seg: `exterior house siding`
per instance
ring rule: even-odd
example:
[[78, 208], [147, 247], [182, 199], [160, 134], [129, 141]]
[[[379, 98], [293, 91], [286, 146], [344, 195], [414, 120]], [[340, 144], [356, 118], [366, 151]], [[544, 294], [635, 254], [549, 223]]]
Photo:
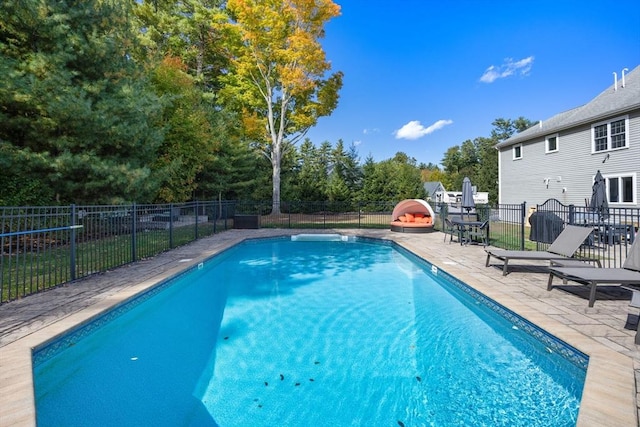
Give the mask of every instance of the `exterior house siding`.
[[[583, 206], [590, 198], [593, 178], [599, 169], [604, 176], [635, 175], [635, 203], [611, 203], [612, 207], [640, 207], [640, 66], [629, 73], [627, 87], [618, 89], [617, 93], [611, 87], [587, 105], [557, 115], [498, 144], [499, 154], [499, 197], [500, 203], [512, 204], [525, 202], [529, 206], [543, 203], [552, 197], [567, 205], [572, 204]], [[592, 125], [600, 123], [608, 123], [611, 119], [628, 118], [626, 131], [628, 139], [628, 147], [593, 153], [592, 144]], [[557, 152], [546, 152], [546, 137], [552, 135], [557, 137]], [[517, 160], [513, 159], [513, 146], [521, 146], [522, 157]], [[610, 104], [611, 108], [608, 112], [605, 107]]]

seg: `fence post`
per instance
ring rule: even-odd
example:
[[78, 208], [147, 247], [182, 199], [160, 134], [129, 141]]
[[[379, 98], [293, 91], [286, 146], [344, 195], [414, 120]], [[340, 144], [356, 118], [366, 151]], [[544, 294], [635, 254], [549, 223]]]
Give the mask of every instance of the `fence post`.
[[526, 201], [521, 204], [520, 229], [520, 250], [524, 250], [525, 248], [525, 231], [526, 209]]
[[132, 262], [135, 262], [137, 259], [137, 207], [135, 201], [132, 206], [132, 212], [131, 219], [132, 217], [131, 232], [131, 248]]
[[449, 214], [449, 204], [444, 202], [440, 202], [439, 207], [440, 205], [440, 221], [441, 231], [447, 233], [446, 228], [445, 221]]
[[198, 240], [198, 223], [199, 209], [198, 202], [196, 199], [195, 204], [195, 240]]
[[173, 214], [174, 204], [172, 203], [170, 204], [169, 215], [169, 226], [170, 224], [169, 231], [169, 247], [171, 250], [174, 246], [173, 241]]
[[571, 204], [570, 206], [569, 204], [569, 224], [574, 224], [575, 222], [575, 205]]
[[[229, 210], [230, 208], [228, 204], [226, 202], [224, 205], [224, 209], [220, 208], [224, 211], [223, 225], [224, 223], [224, 231], [228, 230], [227, 229], [227, 218], [229, 214]], [[223, 206], [222, 203], [221, 206]], [[221, 204], [221, 201], [220, 202]], [[235, 207], [234, 208], [235, 210]]]
[[71, 208], [71, 224], [70, 251], [70, 277], [72, 281], [76, 279], [76, 230], [74, 226], [76, 225], [76, 205], [72, 203]]
[[327, 217], [326, 219], [327, 213], [327, 206], [326, 201], [323, 201], [322, 205], [323, 217], [323, 229], [326, 229], [326, 223]]
[[213, 220], [213, 234], [216, 234], [216, 225], [218, 222], [218, 212], [220, 212], [220, 216], [222, 216], [222, 203], [218, 204], [217, 202], [211, 202], [212, 210], [213, 216], [212, 214]]

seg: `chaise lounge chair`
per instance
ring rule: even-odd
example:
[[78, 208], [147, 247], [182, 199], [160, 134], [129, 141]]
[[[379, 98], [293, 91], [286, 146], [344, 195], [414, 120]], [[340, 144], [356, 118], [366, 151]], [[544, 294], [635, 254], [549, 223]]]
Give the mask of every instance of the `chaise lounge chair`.
[[566, 225], [564, 229], [546, 251], [503, 250], [493, 249], [485, 249], [487, 254], [486, 267], [490, 267], [490, 258], [493, 257], [503, 261], [503, 275], [507, 275], [509, 262], [511, 259], [550, 261], [554, 260], [571, 258], [582, 244], [589, 236], [593, 230], [593, 228], [570, 225]]
[[550, 272], [547, 289], [550, 291], [553, 287], [553, 278], [558, 277], [565, 281], [573, 281], [590, 286], [589, 307], [594, 307], [597, 285], [601, 284], [634, 285], [640, 285], [640, 246], [637, 237], [630, 248], [622, 268], [593, 268], [571, 267], [551, 267]]

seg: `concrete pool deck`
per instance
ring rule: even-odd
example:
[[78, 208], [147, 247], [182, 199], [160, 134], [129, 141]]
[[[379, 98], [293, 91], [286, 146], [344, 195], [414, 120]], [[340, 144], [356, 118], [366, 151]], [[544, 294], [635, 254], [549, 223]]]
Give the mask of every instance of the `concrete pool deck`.
[[0, 426], [35, 426], [35, 408], [32, 379], [31, 350], [35, 347], [169, 277], [245, 239], [304, 233], [339, 233], [392, 240], [454, 276], [523, 317], [588, 355], [590, 360], [577, 426], [638, 426], [638, 407], [637, 380], [640, 376], [640, 346], [634, 345], [635, 325], [639, 310], [629, 307], [629, 293], [616, 287], [599, 289], [595, 307], [588, 308], [588, 287], [570, 284], [546, 291], [548, 276], [540, 264], [527, 263], [522, 267], [513, 266], [510, 274], [503, 277], [501, 268], [485, 267], [486, 254], [481, 246], [462, 246], [456, 243], [443, 243], [443, 234], [439, 232], [424, 234], [397, 233], [386, 230], [299, 230], [260, 229], [256, 230], [230, 230], [192, 243], [154, 257], [0, 306]]

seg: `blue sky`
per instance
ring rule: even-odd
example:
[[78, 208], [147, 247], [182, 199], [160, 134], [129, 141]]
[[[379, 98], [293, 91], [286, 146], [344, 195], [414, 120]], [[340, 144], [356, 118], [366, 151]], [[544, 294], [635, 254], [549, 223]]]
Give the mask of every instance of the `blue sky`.
[[341, 8], [341, 16], [328, 22], [322, 44], [333, 71], [340, 70], [345, 74], [338, 107], [331, 116], [322, 118], [306, 135], [317, 145], [328, 140], [333, 146], [341, 138], [347, 146], [355, 143], [362, 162], [370, 154], [377, 162], [391, 158], [400, 150], [420, 162], [439, 164], [447, 148], [478, 137], [489, 137], [496, 118], [515, 119], [521, 116], [533, 121], [548, 119], [558, 113], [585, 104], [613, 83], [615, 71], [620, 81], [623, 68], [631, 70], [640, 65], [640, 9], [631, 2], [554, 0], [526, 1], [453, 1], [405, 0], [395, 2], [372, 0], [334, 0]]

